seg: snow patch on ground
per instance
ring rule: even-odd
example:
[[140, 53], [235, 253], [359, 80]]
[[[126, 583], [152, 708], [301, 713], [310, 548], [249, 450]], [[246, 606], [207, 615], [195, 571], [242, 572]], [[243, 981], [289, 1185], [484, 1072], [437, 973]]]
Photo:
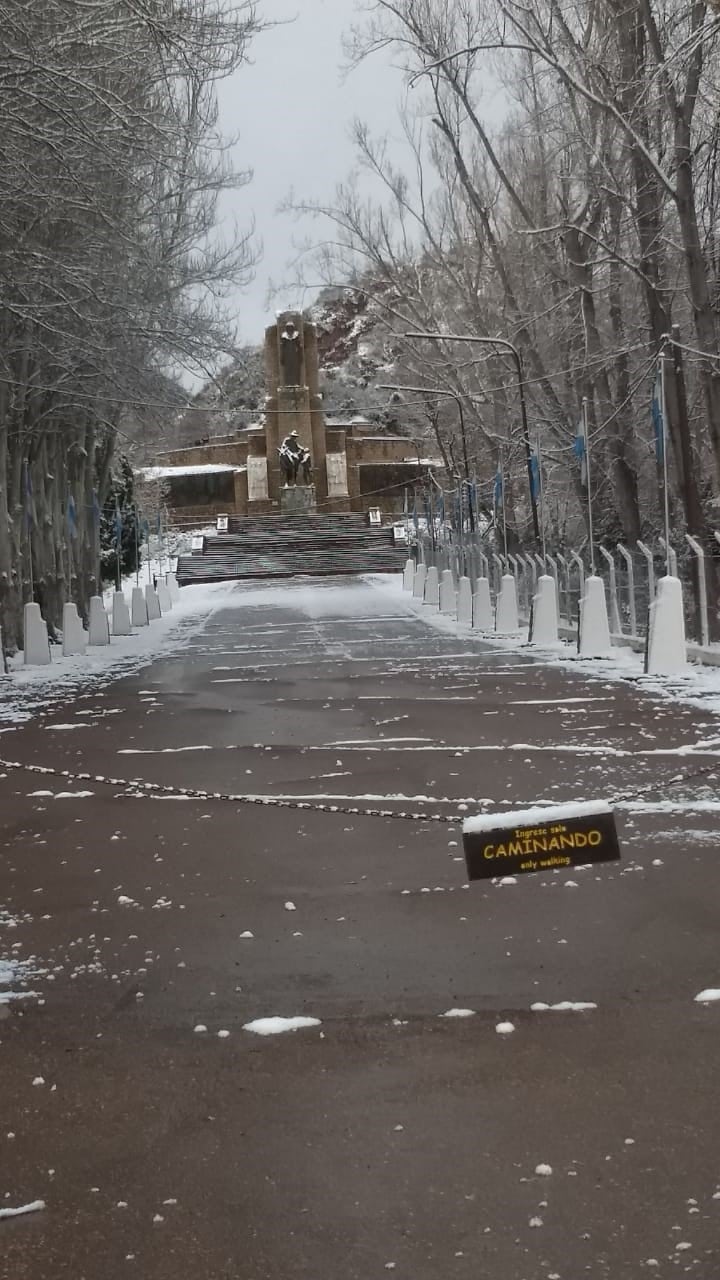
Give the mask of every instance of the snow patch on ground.
[[288, 1017], [272, 1016], [255, 1020], [243, 1025], [244, 1030], [263, 1036], [280, 1034], [305, 1028], [320, 1026], [322, 1021], [316, 1018], [300, 1016]]

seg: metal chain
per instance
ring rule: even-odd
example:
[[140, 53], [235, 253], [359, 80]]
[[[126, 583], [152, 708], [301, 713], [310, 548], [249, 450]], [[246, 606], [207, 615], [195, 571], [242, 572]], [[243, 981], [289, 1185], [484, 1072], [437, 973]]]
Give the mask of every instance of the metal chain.
[[456, 824], [462, 817], [445, 815], [371, 808], [364, 808], [288, 799], [270, 796], [259, 796], [213, 792], [200, 789], [154, 783], [138, 779], [125, 779], [87, 773], [77, 773], [50, 767], [0, 759], [0, 767], [9, 771], [19, 770], [44, 776], [52, 776], [75, 782], [87, 782], [118, 787], [148, 794], [160, 794], [201, 800], [230, 802], [240, 804], [324, 813], [347, 816], [408, 820], [416, 822], [432, 822], [444, 824]]
[[[138, 779], [125, 779], [87, 773], [77, 773], [50, 767], [0, 759], [0, 768], [10, 771], [23, 771], [43, 776], [57, 777], [74, 782], [92, 782], [96, 784], [120, 787], [131, 791], [209, 801], [220, 801], [238, 804], [357, 817], [368, 817], [452, 825], [462, 821], [462, 814], [453, 816], [438, 814], [336, 805], [327, 803], [286, 799], [269, 795], [259, 796], [206, 791], [201, 789], [161, 784]], [[607, 802], [611, 807], [642, 797], [650, 790], [666, 789], [717, 773], [720, 768], [720, 761], [709, 766], [679, 774], [654, 787], [643, 786], [633, 791], [620, 793]], [[497, 815], [501, 824], [502, 814]]]

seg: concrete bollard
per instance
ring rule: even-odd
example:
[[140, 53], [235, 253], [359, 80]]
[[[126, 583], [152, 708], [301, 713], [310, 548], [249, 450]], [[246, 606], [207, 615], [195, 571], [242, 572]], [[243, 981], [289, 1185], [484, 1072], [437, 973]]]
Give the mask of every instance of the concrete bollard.
[[47, 665], [51, 663], [50, 647], [48, 638], [47, 625], [42, 617], [39, 604], [29, 603], [24, 606], [24, 665]]
[[682, 587], [681, 581], [675, 576], [664, 576], [657, 581], [655, 601], [650, 605], [648, 641], [644, 671], [648, 674], [672, 674], [685, 670], [687, 663]]
[[110, 644], [110, 638], [108, 618], [102, 598], [98, 595], [90, 598], [89, 611], [89, 623], [88, 646], [106, 646]]
[[142, 588], [137, 586], [132, 589], [131, 602], [131, 621], [133, 627], [140, 627], [148, 625], [148, 611], [145, 596]]
[[439, 587], [439, 607], [441, 613], [455, 615], [457, 608], [457, 601], [454, 580], [452, 570], [443, 570]]
[[113, 596], [112, 613], [112, 632], [113, 636], [126, 636], [132, 633], [130, 613], [126, 599], [122, 592], [115, 592]]
[[156, 589], [161, 613], [167, 613], [171, 611], [173, 607], [172, 601], [169, 590], [166, 584], [160, 581]]
[[531, 644], [546, 645], [555, 645], [558, 641], [558, 611], [555, 579], [549, 575], [540, 575], [537, 581], [537, 592], [533, 598], [532, 624], [529, 640]]
[[472, 625], [474, 629], [491, 632], [494, 628], [494, 622], [489, 579], [485, 577], [479, 577], [476, 582], [476, 590], [473, 596], [473, 612]]
[[73, 656], [85, 654], [88, 639], [77, 611], [77, 606], [71, 602], [66, 602], [63, 607], [63, 656]]
[[434, 566], [430, 566], [427, 571], [424, 594], [424, 604], [439, 607], [439, 578], [438, 569]]
[[511, 574], [505, 574], [501, 580], [501, 586], [496, 605], [495, 632], [503, 634], [515, 633], [520, 630], [518, 611], [516, 584], [515, 577]]
[[459, 579], [457, 599], [457, 620], [460, 625], [472, 626], [473, 605], [472, 588], [472, 583], [468, 577], [464, 576]]
[[410, 558], [406, 561], [403, 573], [403, 590], [408, 591], [413, 591], [415, 569], [415, 563], [413, 559]]
[[585, 579], [584, 592], [579, 605], [580, 617], [578, 650], [579, 656], [590, 657], [607, 655], [611, 649], [609, 622], [604, 582], [599, 576], [591, 575]]
[[147, 584], [145, 588], [145, 600], [147, 608], [148, 623], [160, 619], [162, 615], [159, 601], [156, 590], [152, 584]]
[[176, 604], [180, 599], [180, 590], [175, 573], [168, 573], [166, 576], [166, 581], [170, 594], [171, 600]]
[[413, 584], [413, 597], [423, 599], [427, 573], [427, 569], [426, 565], [421, 563], [417, 565], [415, 572]]

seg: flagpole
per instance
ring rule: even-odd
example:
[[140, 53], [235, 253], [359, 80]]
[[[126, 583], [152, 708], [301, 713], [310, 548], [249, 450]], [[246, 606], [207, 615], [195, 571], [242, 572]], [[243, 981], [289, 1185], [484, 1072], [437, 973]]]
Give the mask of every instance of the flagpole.
[[666, 564], [666, 576], [670, 577], [671, 571], [670, 523], [669, 508], [668, 459], [666, 416], [666, 391], [665, 387], [666, 349], [664, 345], [660, 355], [662, 435], [661, 433], [663, 460], [663, 494]]
[[27, 537], [29, 572], [30, 602], [34, 602], [34, 584], [32, 550], [32, 527], [33, 521], [32, 498], [32, 487], [29, 469], [29, 462], [25, 461], [25, 495], [26, 513], [25, 517]]
[[505, 566], [505, 572], [508, 571], [507, 527], [506, 514], [505, 489], [504, 459], [502, 451], [501, 450], [499, 462], [501, 481], [501, 498], [503, 521], [503, 539]]
[[136, 503], [134, 507], [135, 535], [136, 574], [136, 586], [139, 586], [139, 573], [140, 559], [139, 536], [139, 513]]
[[72, 565], [71, 530], [70, 521], [70, 498], [68, 497], [66, 505], [66, 521], [67, 555], [67, 581], [66, 602], [70, 603], [71, 599]]
[[595, 577], [595, 560], [592, 500], [590, 454], [588, 424], [588, 397], [584, 395], [582, 404], [583, 410], [583, 427], [585, 446], [585, 455], [588, 505], [588, 524], [591, 574]]
[[542, 467], [542, 459], [540, 439], [540, 432], [538, 428], [536, 440], [536, 453], [538, 465], [538, 478], [540, 505], [540, 524], [542, 551], [545, 571], [547, 567], [546, 546], [545, 511], [545, 500]]

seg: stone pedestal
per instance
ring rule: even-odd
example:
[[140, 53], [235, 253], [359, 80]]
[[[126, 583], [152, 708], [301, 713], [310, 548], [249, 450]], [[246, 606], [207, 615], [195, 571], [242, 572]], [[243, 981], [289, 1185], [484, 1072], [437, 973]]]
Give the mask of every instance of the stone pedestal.
[[280, 493], [281, 513], [285, 516], [311, 515], [316, 513], [316, 500], [314, 486], [302, 485], [281, 487]]

